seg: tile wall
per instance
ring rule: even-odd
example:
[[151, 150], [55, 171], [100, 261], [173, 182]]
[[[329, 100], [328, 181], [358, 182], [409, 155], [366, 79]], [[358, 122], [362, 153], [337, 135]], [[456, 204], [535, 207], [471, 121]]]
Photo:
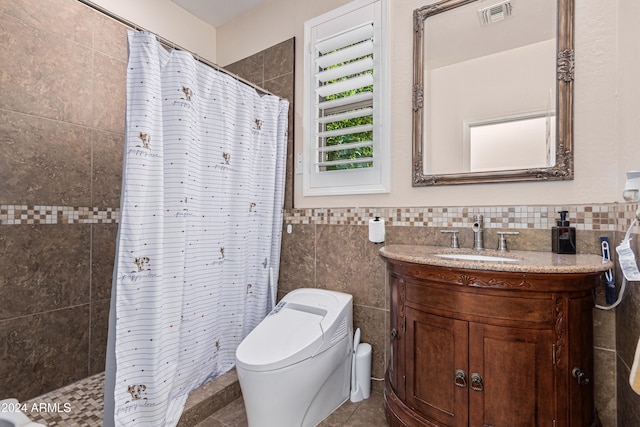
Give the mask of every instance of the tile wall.
[[74, 0], [53, 0], [45, 3], [33, 0], [0, 2], [0, 54], [4, 59], [0, 64], [0, 225], [0, 398], [28, 399], [104, 370], [108, 314], [120, 193], [127, 51], [125, 28]]
[[[35, 0], [19, 0], [14, 2], [0, 2], [0, 34], [5, 42], [0, 45], [0, 53], [10, 61], [0, 61], [0, 237], [0, 398], [14, 397], [24, 401], [104, 370], [111, 284], [120, 200], [127, 54], [126, 27], [74, 0], [55, 0], [45, 3]], [[260, 56], [265, 62], [258, 67], [254, 61], [250, 78], [277, 95], [293, 100], [293, 43], [292, 39], [273, 47]], [[292, 146], [293, 120], [291, 116], [289, 133]], [[289, 190], [286, 203], [293, 204]]]
[[[497, 234], [491, 231], [507, 230], [517, 231], [521, 234], [509, 242], [512, 250], [531, 250], [548, 251], [551, 246], [550, 228], [554, 225], [558, 210], [569, 210], [569, 218], [577, 230], [579, 253], [600, 254], [600, 236], [607, 235], [615, 246], [621, 241], [634, 216], [636, 205], [594, 204], [563, 206], [436, 207], [394, 208], [335, 208], [294, 209], [291, 196], [293, 188], [292, 129], [292, 110], [290, 120], [286, 199], [279, 288], [279, 297], [299, 287], [315, 287], [349, 292], [354, 295], [354, 326], [362, 328], [362, 340], [373, 345], [372, 376], [383, 378], [386, 364], [388, 308], [385, 264], [378, 255], [379, 246], [368, 242], [368, 220], [375, 215], [384, 218], [387, 225], [386, 243], [449, 245], [449, 237], [438, 232], [443, 228], [460, 228], [460, 244], [470, 248], [474, 239], [470, 226], [473, 214], [484, 214], [486, 231], [485, 238], [487, 247], [497, 246]], [[637, 309], [640, 304], [640, 290], [631, 285], [621, 306], [613, 311], [594, 310], [596, 406], [605, 427], [640, 425], [640, 397], [628, 387], [628, 378], [640, 329], [640, 316]], [[268, 76], [273, 74], [271, 67], [284, 74], [283, 66], [294, 66], [294, 56], [288, 58], [281, 44], [230, 65], [229, 69], [241, 76], [269, 89]], [[604, 304], [603, 287], [597, 290], [597, 303]], [[293, 86], [283, 97], [293, 100]], [[381, 382], [374, 382], [373, 388], [383, 389]], [[637, 237], [634, 241], [636, 254], [640, 248]], [[616, 280], [620, 283], [621, 273], [617, 271]], [[291, 225], [291, 233], [287, 233], [287, 225]]]
[[[623, 427], [640, 426], [640, 396], [633, 391], [629, 384], [629, 378], [640, 336], [640, 282], [629, 282], [622, 304], [616, 309], [615, 318], [615, 346], [617, 354], [616, 364], [610, 372], [615, 373], [617, 382], [617, 427]], [[637, 258], [640, 258], [640, 234], [636, 225], [631, 244]], [[617, 270], [615, 281], [619, 283], [622, 274]], [[624, 237], [624, 233], [620, 231], [618, 241]], [[613, 340], [613, 337], [608, 337], [607, 340]]]
[[[0, 62], [0, 216], [0, 397], [32, 398], [104, 369], [108, 311], [120, 192], [126, 46], [125, 27], [72, 0], [48, 0], [46, 8], [39, 0], [19, 0], [0, 3], [0, 32], [5, 42], [0, 45], [0, 54], [12, 60]], [[362, 340], [373, 344], [373, 377], [384, 377], [388, 307], [385, 266], [378, 254], [379, 246], [368, 242], [367, 220], [377, 214], [387, 222], [387, 243], [402, 243], [448, 245], [448, 238], [438, 232], [443, 228], [459, 227], [462, 246], [471, 246], [470, 217], [479, 212], [485, 215], [487, 248], [497, 244], [494, 230], [509, 229], [522, 233], [509, 241], [512, 249], [549, 250], [550, 232], [557, 211], [565, 207], [578, 231], [579, 252], [599, 254], [599, 236], [606, 235], [619, 243], [629, 223], [635, 206], [619, 205], [549, 206], [294, 209], [292, 197], [292, 153], [290, 149], [279, 295], [300, 287], [315, 287], [347, 291], [354, 295], [355, 326], [363, 330]], [[640, 425], [640, 398], [626, 385], [640, 329], [640, 290], [630, 284], [624, 303], [614, 312], [595, 311], [597, 406], [605, 427]], [[235, 73], [293, 101], [293, 38], [228, 67]], [[293, 106], [289, 122], [290, 148], [293, 134]], [[639, 248], [637, 234], [634, 242], [637, 254]]]
[[[279, 288], [282, 294], [300, 287], [318, 287], [348, 292], [354, 295], [354, 326], [362, 328], [362, 341], [371, 343], [373, 348], [373, 377], [383, 378], [386, 364], [388, 320], [389, 312], [385, 264], [378, 254], [379, 246], [368, 241], [368, 220], [376, 215], [386, 220], [386, 244], [407, 244], [449, 246], [450, 236], [441, 234], [439, 230], [455, 228], [460, 230], [460, 247], [473, 247], [472, 217], [476, 214], [483, 214], [485, 223], [485, 244], [487, 248], [497, 247], [497, 231], [517, 231], [521, 234], [509, 238], [509, 247], [513, 250], [549, 251], [551, 246], [550, 228], [555, 224], [556, 213], [562, 209], [570, 211], [568, 217], [576, 228], [578, 253], [600, 254], [600, 235], [609, 237], [613, 245], [617, 245], [630, 225], [635, 214], [635, 205], [606, 204], [600, 205], [421, 208], [354, 208], [332, 209], [290, 209], [286, 211]], [[630, 405], [638, 402], [636, 395], [629, 395], [626, 383], [616, 383], [616, 366], [620, 376], [628, 375], [630, 366], [626, 354], [623, 364], [616, 357], [616, 320], [615, 311], [594, 310], [596, 405], [604, 426], [616, 426], [616, 418], [640, 421], [637, 415], [617, 414], [616, 393], [627, 396]], [[621, 310], [635, 311], [640, 293], [630, 286]], [[633, 341], [634, 349], [637, 338], [631, 338], [640, 331], [637, 315], [628, 333], [619, 334], [618, 341]], [[604, 305], [604, 287], [597, 288], [597, 302]], [[287, 225], [291, 225], [291, 233], [287, 233]], [[382, 387], [376, 381], [373, 387]], [[640, 246], [636, 241], [636, 254]]]

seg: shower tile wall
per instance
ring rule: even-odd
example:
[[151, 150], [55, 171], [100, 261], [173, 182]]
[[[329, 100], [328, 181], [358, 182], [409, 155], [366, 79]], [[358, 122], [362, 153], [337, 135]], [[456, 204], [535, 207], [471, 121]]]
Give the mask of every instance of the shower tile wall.
[[[121, 182], [127, 49], [125, 26], [73, 0], [19, 0], [12, 2], [0, 2], [0, 55], [11, 60], [0, 61], [0, 231], [0, 399], [11, 396], [24, 401], [104, 370], [109, 307]], [[292, 38], [263, 52], [260, 73], [252, 75], [252, 79], [279, 96], [293, 100], [293, 42]], [[292, 145], [293, 131], [292, 107], [290, 111], [289, 140]], [[292, 204], [291, 190], [286, 203]]]
[[0, 167], [0, 376], [0, 398], [15, 397], [23, 401], [104, 370], [109, 303], [120, 192], [124, 119], [126, 60], [126, 35], [124, 26], [93, 11], [75, 0], [18, 0], [0, 2], [0, 54], [4, 60], [0, 62]]

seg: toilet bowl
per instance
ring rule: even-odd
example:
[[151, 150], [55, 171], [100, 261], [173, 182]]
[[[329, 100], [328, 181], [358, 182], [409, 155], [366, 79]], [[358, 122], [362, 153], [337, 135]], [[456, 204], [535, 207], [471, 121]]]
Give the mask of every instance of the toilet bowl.
[[352, 309], [352, 295], [326, 290], [304, 288], [295, 290], [287, 294], [256, 328], [241, 342], [236, 351], [236, 369], [243, 396], [249, 427], [304, 427], [317, 425], [349, 398], [353, 324]]
[[0, 427], [46, 427], [42, 424], [33, 422], [19, 409], [23, 406], [16, 400], [18, 399], [10, 398], [8, 399], [0, 400]]

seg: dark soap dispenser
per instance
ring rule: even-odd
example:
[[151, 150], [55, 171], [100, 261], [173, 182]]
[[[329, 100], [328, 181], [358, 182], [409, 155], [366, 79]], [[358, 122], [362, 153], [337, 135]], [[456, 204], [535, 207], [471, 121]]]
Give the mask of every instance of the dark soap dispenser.
[[552, 227], [552, 252], [560, 254], [576, 254], [576, 234], [575, 227], [570, 227], [570, 222], [566, 218], [568, 211], [560, 211], [560, 220], [557, 221], [557, 226]]

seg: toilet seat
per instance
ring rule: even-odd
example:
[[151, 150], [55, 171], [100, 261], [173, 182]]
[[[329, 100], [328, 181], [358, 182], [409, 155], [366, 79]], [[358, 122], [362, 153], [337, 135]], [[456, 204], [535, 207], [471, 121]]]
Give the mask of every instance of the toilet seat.
[[324, 335], [321, 325], [324, 316], [322, 312], [311, 312], [296, 304], [284, 304], [266, 317], [239, 345], [236, 352], [236, 365], [250, 371], [269, 371], [279, 369], [297, 363], [314, 356], [321, 347], [324, 341]]

